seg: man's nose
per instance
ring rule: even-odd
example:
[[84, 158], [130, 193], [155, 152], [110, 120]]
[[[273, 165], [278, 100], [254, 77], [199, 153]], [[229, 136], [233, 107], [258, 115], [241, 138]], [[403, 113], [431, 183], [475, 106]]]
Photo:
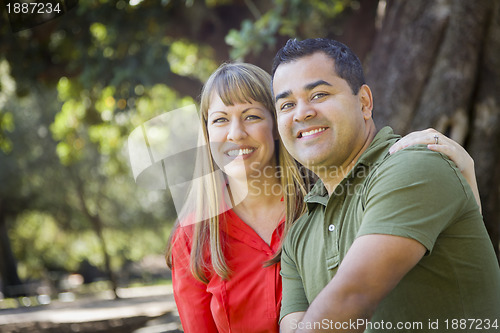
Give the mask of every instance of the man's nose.
[[293, 120], [297, 122], [301, 122], [315, 117], [316, 116], [316, 112], [314, 108], [308, 103], [300, 101], [299, 101], [296, 106], [294, 114]]

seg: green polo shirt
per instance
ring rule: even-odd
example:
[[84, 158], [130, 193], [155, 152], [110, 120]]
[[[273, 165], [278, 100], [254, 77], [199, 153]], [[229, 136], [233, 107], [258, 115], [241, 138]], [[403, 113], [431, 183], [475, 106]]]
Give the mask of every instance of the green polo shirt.
[[[355, 238], [368, 234], [389, 234], [415, 239], [426, 247], [428, 253], [400, 282], [379, 305], [371, 321], [374, 332], [390, 331], [386, 325], [383, 330], [380, 325], [381, 321], [394, 325], [392, 330], [400, 332], [446, 331], [447, 324], [449, 331], [460, 331], [460, 327], [452, 328], [453, 320], [488, 320], [493, 324], [496, 319], [497, 327], [481, 326], [483, 332], [500, 332], [500, 270], [493, 248], [471, 189], [453, 162], [443, 155], [429, 150], [424, 146], [410, 147], [392, 155], [388, 153], [388, 148], [400, 138], [386, 126], [378, 133], [369, 147], [361, 156], [352, 170], [337, 187], [330, 198], [322, 182], [318, 181], [306, 198], [308, 212], [294, 223], [283, 245], [281, 272], [283, 280], [283, 293], [281, 317], [293, 312], [306, 311], [309, 305], [333, 277]], [[398, 323], [406, 324], [412, 322], [421, 322], [423, 326], [408, 330], [395, 328]], [[438, 330], [434, 329], [437, 320], [439, 326]]]

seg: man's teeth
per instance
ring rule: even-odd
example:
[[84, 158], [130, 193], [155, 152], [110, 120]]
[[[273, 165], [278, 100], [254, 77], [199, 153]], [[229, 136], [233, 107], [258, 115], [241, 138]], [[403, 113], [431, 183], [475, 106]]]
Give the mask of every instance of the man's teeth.
[[249, 154], [255, 150], [256, 149], [250, 149], [246, 148], [248, 149], [241, 149], [231, 150], [227, 152], [227, 156], [228, 155], [232, 157], [244, 155]]
[[302, 132], [301, 136], [303, 137], [312, 135], [316, 133], [321, 132], [327, 129], [328, 128], [318, 128], [320, 129], [316, 129], [306, 132]]

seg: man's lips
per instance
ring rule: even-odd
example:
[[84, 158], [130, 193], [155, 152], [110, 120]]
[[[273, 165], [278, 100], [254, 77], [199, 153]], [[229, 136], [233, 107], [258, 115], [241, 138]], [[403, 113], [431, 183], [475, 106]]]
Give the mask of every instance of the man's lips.
[[303, 130], [298, 131], [297, 136], [297, 138], [303, 138], [311, 136], [315, 134], [320, 133], [328, 129], [328, 127], [317, 127], [313, 128], [310, 128]]

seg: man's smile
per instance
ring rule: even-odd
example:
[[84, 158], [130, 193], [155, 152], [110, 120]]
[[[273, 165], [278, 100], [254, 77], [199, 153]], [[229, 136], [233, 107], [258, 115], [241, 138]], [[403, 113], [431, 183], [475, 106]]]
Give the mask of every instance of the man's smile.
[[297, 138], [303, 138], [312, 136], [315, 134], [323, 132], [329, 128], [327, 127], [320, 127], [311, 129], [304, 130], [300, 130], [297, 135]]

